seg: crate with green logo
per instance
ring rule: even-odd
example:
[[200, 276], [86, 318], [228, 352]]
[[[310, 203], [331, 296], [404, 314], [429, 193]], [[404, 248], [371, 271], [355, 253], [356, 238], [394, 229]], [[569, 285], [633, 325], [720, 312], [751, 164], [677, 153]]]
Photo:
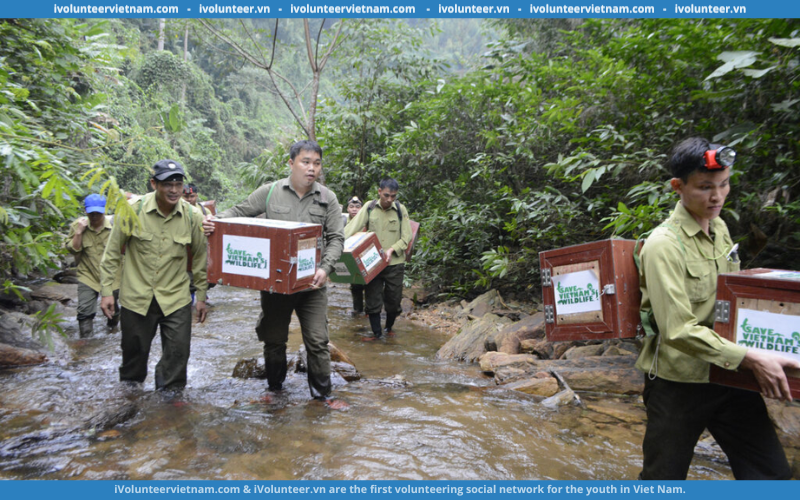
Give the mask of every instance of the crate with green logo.
[[385, 268], [388, 264], [385, 259], [385, 254], [374, 232], [358, 232], [345, 241], [343, 252], [339, 260], [335, 265], [334, 270], [330, 277], [332, 281], [340, 283], [367, 284]]
[[[715, 304], [714, 331], [720, 336], [745, 347], [775, 354], [800, 361], [800, 272], [774, 269], [758, 268], [738, 272], [719, 274], [717, 282], [717, 299]], [[759, 387], [751, 371], [744, 369], [733, 371], [711, 365], [710, 382], [758, 391]], [[800, 371], [786, 371], [793, 398], [800, 399]]]
[[318, 224], [251, 218], [227, 218], [215, 220], [215, 230], [209, 238], [208, 257], [208, 281], [224, 285], [234, 286], [283, 294], [290, 294], [309, 289], [321, 258], [322, 226]]
[[638, 276], [633, 254], [636, 242], [632, 240], [610, 239], [539, 252], [547, 340], [563, 341], [629, 338], [636, 336], [640, 325], [639, 309], [641, 301]]

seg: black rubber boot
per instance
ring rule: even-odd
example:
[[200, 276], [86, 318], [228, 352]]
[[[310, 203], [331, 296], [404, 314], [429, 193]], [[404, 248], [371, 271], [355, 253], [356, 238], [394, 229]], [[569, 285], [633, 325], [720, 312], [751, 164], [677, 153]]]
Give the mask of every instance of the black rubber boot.
[[375, 338], [381, 338], [382, 334], [380, 313], [375, 314], [369, 314], [369, 319], [372, 332]]
[[387, 334], [391, 333], [393, 329], [393, 326], [397, 317], [397, 314], [393, 313], [387, 313], [386, 326], [385, 330]]

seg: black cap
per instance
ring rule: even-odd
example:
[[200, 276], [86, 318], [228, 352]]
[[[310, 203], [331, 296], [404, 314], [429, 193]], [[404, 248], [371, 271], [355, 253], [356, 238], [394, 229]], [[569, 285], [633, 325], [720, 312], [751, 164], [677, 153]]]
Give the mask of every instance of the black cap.
[[157, 180], [162, 181], [174, 176], [178, 175], [185, 177], [185, 172], [181, 164], [174, 160], [164, 159], [157, 162], [153, 167], [152, 177]]

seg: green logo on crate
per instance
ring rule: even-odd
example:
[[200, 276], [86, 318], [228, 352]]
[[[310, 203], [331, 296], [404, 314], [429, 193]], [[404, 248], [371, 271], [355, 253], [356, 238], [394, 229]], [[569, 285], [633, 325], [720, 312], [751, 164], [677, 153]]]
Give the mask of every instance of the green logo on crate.
[[380, 258], [379, 254], [376, 252], [370, 252], [364, 256], [362, 262], [365, 268], [368, 269]]
[[558, 292], [559, 291], [557, 305], [577, 304], [581, 303], [592, 302], [599, 300], [599, 290], [595, 289], [593, 285], [589, 282], [585, 287], [577, 286], [562, 287], [562, 283], [559, 282], [557, 286]]
[[298, 271], [301, 272], [308, 271], [314, 268], [315, 264], [313, 259], [305, 258], [301, 258], [300, 257], [298, 266]]
[[738, 342], [739, 345], [771, 351], [796, 354], [800, 354], [800, 332], [793, 332], [791, 337], [774, 331], [774, 329], [750, 324], [747, 317], [746, 317], [739, 327], [743, 337]]
[[226, 257], [225, 264], [241, 267], [256, 269], [268, 269], [268, 260], [263, 257], [261, 252], [259, 252], [254, 256], [245, 250], [237, 249], [232, 248], [230, 242], [226, 248], [227, 257]]

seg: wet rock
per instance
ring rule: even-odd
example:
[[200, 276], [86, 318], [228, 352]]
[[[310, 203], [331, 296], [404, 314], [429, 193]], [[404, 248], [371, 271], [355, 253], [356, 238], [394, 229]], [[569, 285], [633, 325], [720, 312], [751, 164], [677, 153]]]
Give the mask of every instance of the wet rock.
[[32, 291], [30, 296], [34, 299], [55, 301], [65, 303], [69, 302], [71, 300], [77, 300], [77, 285], [73, 284], [64, 284], [49, 282], [44, 285]]
[[501, 387], [508, 389], [533, 395], [545, 397], [550, 397], [558, 393], [559, 387], [557, 380], [551, 376], [547, 378], [534, 378], [505, 384]]
[[264, 365], [259, 365], [258, 358], [252, 358], [248, 359], [244, 359], [237, 362], [234, 368], [232, 375], [234, 378], [251, 379], [249, 378], [263, 379], [267, 376], [265, 374]]
[[541, 359], [552, 359], [554, 352], [554, 348], [553, 343], [549, 342], [545, 339], [529, 339], [520, 341], [520, 353], [532, 354]]
[[[346, 354], [333, 344], [328, 344], [331, 354], [331, 369], [332, 373], [336, 373], [342, 377], [345, 381], [351, 381], [358, 380], [362, 377], [354, 365], [354, 363], [348, 358]], [[307, 372], [307, 353], [304, 345], [301, 345], [297, 352], [297, 357], [295, 369], [296, 372]]]
[[568, 360], [593, 356], [599, 356], [604, 352], [604, 347], [601, 343], [596, 345], [576, 346], [571, 348], [563, 354], [563, 358]]
[[353, 364], [343, 362], [331, 361], [331, 372], [337, 374], [342, 377], [345, 381], [350, 382], [356, 381], [361, 379], [361, 374], [357, 370]]
[[567, 351], [576, 345], [575, 343], [571, 342], [553, 342], [553, 351], [551, 359], [561, 359]]
[[27, 314], [32, 315], [42, 312], [42, 313], [48, 310], [53, 301], [39, 300], [33, 300], [24, 304], [24, 310]]
[[487, 374], [493, 374], [499, 369], [504, 367], [515, 366], [522, 369], [528, 369], [533, 361], [538, 358], [528, 354], [517, 354], [513, 355], [509, 354], [492, 351], [486, 353], [480, 357], [479, 362], [482, 371]]
[[800, 448], [800, 407], [795, 404], [787, 404], [771, 399], [765, 399], [766, 404], [770, 418], [773, 423], [784, 446], [788, 445], [794, 448]]
[[462, 300], [463, 309], [458, 313], [457, 317], [466, 317], [481, 318], [496, 307], [501, 307], [506, 308], [498, 291], [496, 290], [491, 290], [478, 297], [468, 304], [464, 304]]
[[91, 416], [86, 423], [85, 428], [100, 432], [125, 422], [133, 418], [138, 412], [138, 406], [130, 401], [120, 401], [105, 408], [101, 411]]
[[0, 367], [28, 366], [41, 364], [47, 361], [47, 357], [43, 353], [27, 349], [15, 347], [5, 344], [0, 343]]
[[533, 339], [542, 339], [545, 335], [545, 329], [544, 314], [540, 313], [533, 316], [529, 316], [522, 320], [511, 324], [494, 334], [487, 337], [485, 347], [487, 351], [495, 351], [504, 352], [510, 354], [516, 354], [520, 352], [521, 341]]
[[32, 300], [31, 295], [29, 291], [20, 290], [21, 298], [13, 292], [4, 292], [0, 291], [0, 304], [4, 305], [8, 307], [17, 307], [21, 306], [26, 302]]
[[575, 394], [572, 390], [566, 389], [546, 399], [541, 402], [542, 405], [551, 408], [556, 408], [562, 406], [573, 404], [575, 402], [576, 398]]
[[35, 350], [43, 348], [41, 344], [32, 338], [32, 329], [36, 323], [35, 319], [25, 314], [16, 312], [11, 312], [0, 316], [0, 342], [6, 344], [16, 347]]
[[468, 323], [461, 331], [461, 332], [451, 339], [437, 352], [436, 359], [451, 359], [469, 362], [473, 362], [486, 352], [485, 345], [485, 339], [490, 335], [495, 333], [501, 328], [511, 323], [508, 319], [499, 317], [491, 313], [484, 315], [481, 319]]
[[66, 269], [68, 270], [61, 271], [55, 274], [52, 278], [57, 282], [63, 284], [72, 284], [77, 285], [79, 282], [76, 269]]
[[567, 360], [542, 360], [530, 355], [517, 355], [521, 356], [531, 356], [522, 363], [520, 358], [513, 361], [508, 358], [490, 358], [494, 364], [494, 377], [497, 384], [533, 377], [538, 371], [557, 371], [574, 391], [598, 392], [616, 394], [640, 394], [643, 388], [643, 375], [634, 368], [636, 356], [611, 356], [605, 357], [597, 356]]
[[[634, 406], [613, 401], [599, 401], [586, 404], [586, 409], [592, 412], [606, 416], [622, 422], [634, 424], [644, 423], [646, 419], [646, 413], [643, 406]], [[590, 414], [590, 418], [594, 419]]]
[[411, 299], [405, 298], [404, 297], [401, 301], [401, 305], [402, 313], [404, 314], [408, 314], [414, 310], [414, 303]]
[[637, 354], [621, 348], [617, 346], [609, 346], [601, 355], [605, 357], [608, 356], [636, 356]]

